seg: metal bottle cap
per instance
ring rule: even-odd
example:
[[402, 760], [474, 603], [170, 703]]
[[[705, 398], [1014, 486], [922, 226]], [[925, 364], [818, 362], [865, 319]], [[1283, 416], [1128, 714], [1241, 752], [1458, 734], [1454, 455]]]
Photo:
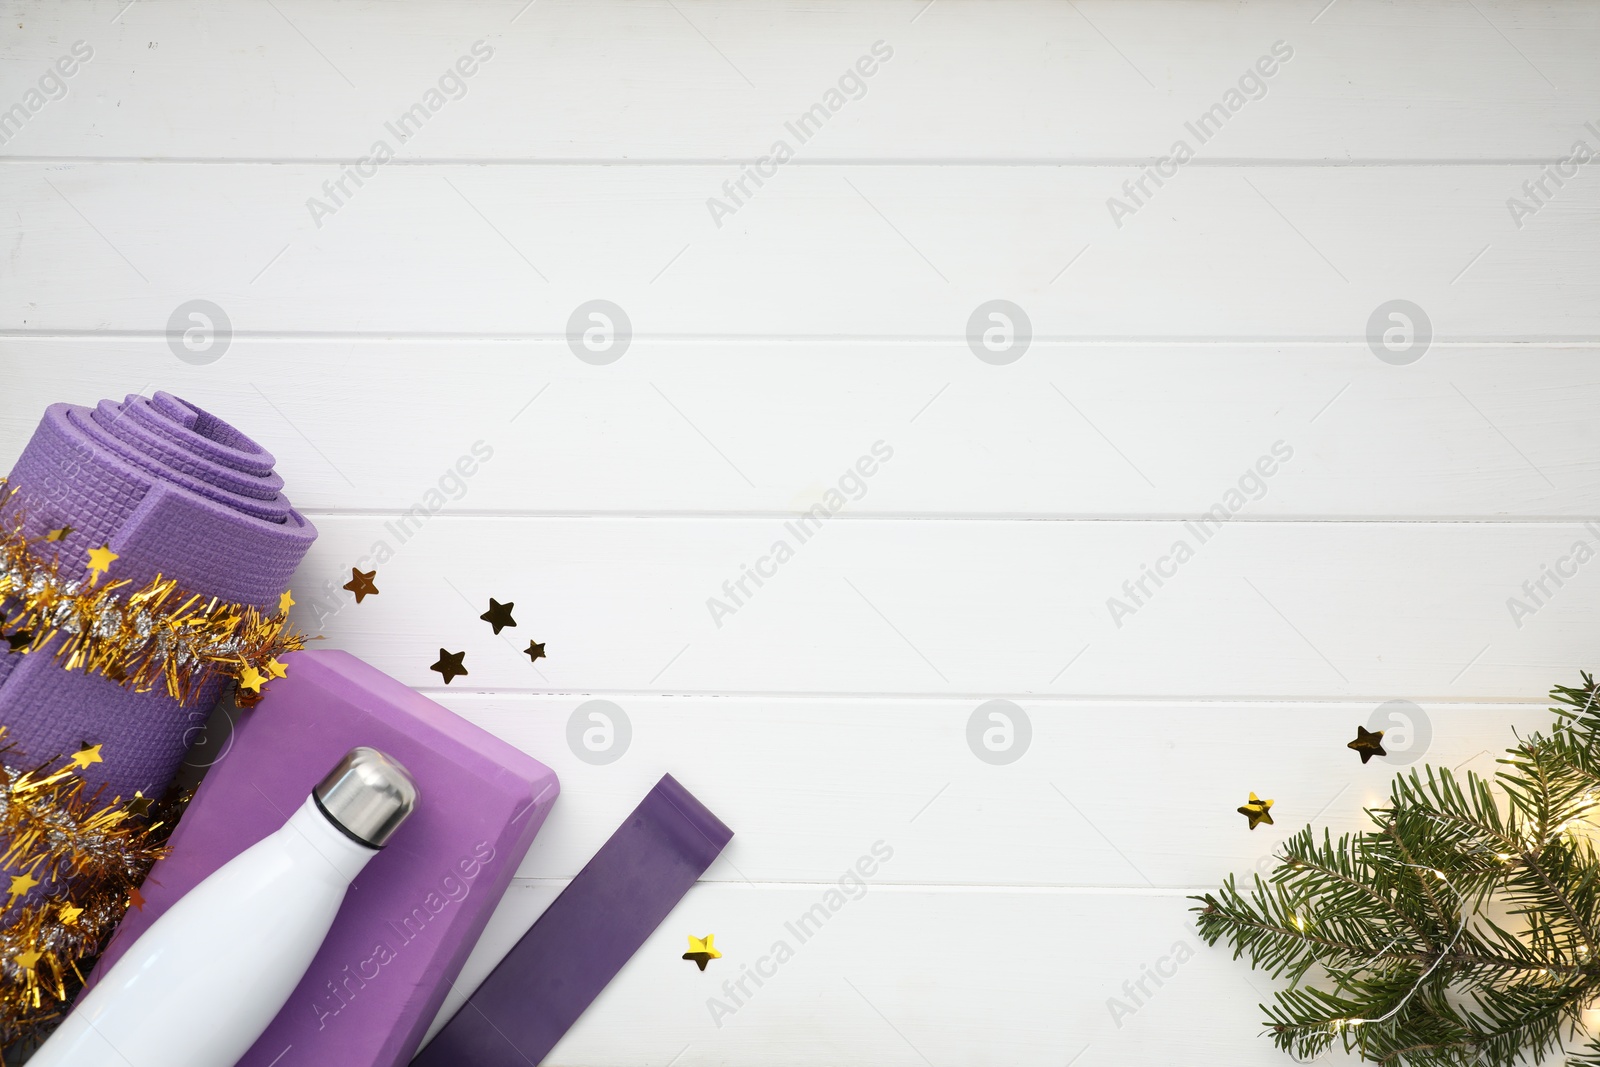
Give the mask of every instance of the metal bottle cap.
[[418, 798], [417, 788], [409, 773], [393, 758], [374, 748], [362, 746], [351, 749], [313, 791], [313, 796], [322, 813], [349, 837], [372, 848], [381, 848], [412, 811]]

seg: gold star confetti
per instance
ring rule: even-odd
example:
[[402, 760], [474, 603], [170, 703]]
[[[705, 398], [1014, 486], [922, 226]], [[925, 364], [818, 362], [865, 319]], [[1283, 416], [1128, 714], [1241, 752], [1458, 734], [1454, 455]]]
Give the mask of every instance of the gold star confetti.
[[1270, 825], [1275, 824], [1268, 810], [1275, 802], [1271, 799], [1261, 800], [1255, 793], [1251, 792], [1247, 803], [1236, 810], [1247, 817], [1249, 821], [1249, 829], [1254, 830], [1258, 824], [1264, 822]]
[[129, 889], [129, 906], [141, 910], [145, 903], [145, 899], [137, 887], [133, 887]]
[[367, 595], [377, 595], [379, 590], [374, 583], [376, 569], [368, 572], [362, 572], [356, 568], [352, 567], [352, 579], [341, 588], [354, 593], [358, 604], [362, 602]]
[[46, 542], [59, 542], [63, 541], [74, 532], [74, 528], [69, 525], [64, 526], [48, 531], [45, 537]]
[[708, 962], [713, 959], [721, 958], [722, 954], [714, 946], [714, 934], [709, 934], [702, 938], [697, 938], [692, 935], [687, 936], [691, 950], [682, 955], [682, 959], [695, 961], [700, 971], [704, 971]]
[[1383, 731], [1371, 732], [1358, 724], [1358, 733], [1356, 739], [1348, 743], [1347, 747], [1359, 753], [1363, 764], [1367, 763], [1373, 755], [1386, 756], [1387, 752], [1382, 746]]
[[126, 810], [131, 814], [139, 816], [148, 816], [152, 805], [151, 799], [144, 796], [141, 791], [136, 791], [134, 798], [127, 803]]
[[60, 922], [65, 926], [71, 927], [76, 926], [79, 918], [82, 914], [84, 909], [70, 904], [61, 904], [58, 913]]
[[267, 664], [267, 671], [269, 679], [274, 679], [286, 677], [287, 669], [277, 658], [271, 658]]
[[103, 762], [101, 751], [102, 745], [98, 744], [91, 746], [86, 746], [71, 756], [71, 761], [79, 771], [95, 763]]
[[291, 592], [287, 590], [280, 595], [279, 604], [279, 615], [287, 615], [290, 609], [296, 602], [292, 597]]
[[451, 653], [441, 647], [439, 651], [439, 660], [429, 668], [439, 673], [443, 676], [445, 684], [449, 684], [456, 676], [470, 674], [464, 666], [465, 651], [455, 653]]
[[40, 883], [27, 872], [13, 876], [10, 881], [8, 901], [7, 906], [14, 902], [16, 898], [24, 895]]
[[121, 557], [110, 550], [108, 545], [103, 545], [99, 548], [88, 550], [88, 569], [90, 573], [89, 585], [96, 585], [99, 578], [107, 572], [113, 562]]
[[524, 653], [529, 656], [531, 662], [536, 663], [538, 659], [546, 657], [545, 648], [545, 644], [531, 641]]
[[32, 971], [44, 954], [37, 950], [29, 950], [17, 954], [13, 957], [19, 966], [28, 971]]
[[259, 693], [262, 685], [268, 680], [255, 667], [246, 667], [239, 677], [239, 687], [243, 690], [255, 693]]
[[514, 602], [500, 603], [491, 596], [489, 609], [479, 617], [492, 625], [494, 634], [498, 635], [503, 628], [517, 626], [511, 614]]

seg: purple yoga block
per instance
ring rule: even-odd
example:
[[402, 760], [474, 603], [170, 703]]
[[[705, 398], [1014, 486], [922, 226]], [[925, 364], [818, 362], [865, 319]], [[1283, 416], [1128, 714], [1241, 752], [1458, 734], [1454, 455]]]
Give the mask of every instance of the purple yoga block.
[[414, 1061], [411, 1067], [528, 1067], [539, 1064], [720, 854], [734, 833], [670, 774], [663, 777]]
[[306, 651], [285, 657], [287, 676], [270, 682], [258, 707], [239, 713], [230, 746], [208, 772], [171, 838], [171, 854], [156, 865], [143, 887], [144, 909], [129, 912], [91, 978], [99, 978], [170, 905], [224, 863], [283, 824], [322, 778], [354, 745], [370, 745], [394, 757], [410, 771], [420, 790], [416, 810], [353, 883], [328, 937], [286, 1006], [237, 1067], [387, 1067], [408, 1062], [555, 801], [560, 786], [549, 768], [344, 651]]

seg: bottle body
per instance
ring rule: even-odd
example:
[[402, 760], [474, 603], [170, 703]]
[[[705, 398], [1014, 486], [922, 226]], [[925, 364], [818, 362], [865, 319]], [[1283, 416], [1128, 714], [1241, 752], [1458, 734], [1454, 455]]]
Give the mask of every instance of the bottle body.
[[284, 826], [219, 868], [164, 913], [77, 1005], [30, 1062], [35, 1067], [232, 1067], [258, 1039], [298, 984], [331, 927], [349, 884], [377, 850], [350, 838], [309, 797]]

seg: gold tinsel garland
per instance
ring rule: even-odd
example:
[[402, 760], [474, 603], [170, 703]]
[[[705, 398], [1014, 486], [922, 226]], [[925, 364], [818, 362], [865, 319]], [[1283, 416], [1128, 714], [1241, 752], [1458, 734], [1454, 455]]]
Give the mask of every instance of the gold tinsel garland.
[[117, 557], [105, 546], [88, 549], [89, 578], [62, 579], [56, 559], [46, 560], [35, 550], [39, 540], [61, 541], [71, 530], [55, 531], [44, 539], [27, 539], [19, 509], [7, 506], [15, 492], [0, 481], [0, 629], [15, 651], [36, 652], [47, 650], [68, 670], [79, 669], [104, 676], [141, 693], [159, 686], [181, 704], [218, 675], [235, 679], [238, 703], [247, 707], [259, 700], [263, 683], [284, 673], [276, 657], [304, 647], [305, 636], [287, 628], [288, 595], [283, 596], [279, 613], [269, 616], [252, 606], [225, 602], [179, 589], [176, 581], [159, 576], [135, 590], [127, 580], [98, 581]]
[[0, 1050], [40, 1034], [40, 1027], [62, 1014], [86, 977], [79, 965], [95, 958], [131, 904], [138, 901], [138, 887], [154, 862], [166, 852], [163, 844], [183, 798], [154, 805], [145, 798], [101, 804], [99, 791], [89, 794], [79, 771], [99, 755], [86, 750], [57, 768], [12, 772], [0, 761], [0, 866], [4, 901], [0, 903]]
[[[99, 674], [139, 693], [160, 688], [182, 705], [217, 678], [232, 679], [238, 704], [255, 704], [266, 681], [285, 674], [278, 656], [304, 647], [304, 636], [287, 628], [288, 593], [283, 594], [276, 615], [180, 589], [176, 581], [158, 576], [138, 589], [112, 574], [117, 555], [107, 546], [72, 546], [70, 526], [28, 539], [14, 490], [0, 481], [0, 654], [49, 654], [65, 669]], [[102, 803], [99, 791], [88, 793], [80, 771], [101, 759], [99, 745], [78, 754], [59, 767], [14, 771], [5, 766], [4, 726], [0, 724], [0, 1064], [7, 1048], [42, 1034], [42, 1025], [63, 1014], [85, 979], [81, 967], [100, 953], [129, 906], [141, 903], [137, 888], [164, 850], [164, 842], [185, 798]], [[87, 578], [62, 578], [59, 559], [76, 551], [86, 552]], [[38, 549], [43, 541], [59, 547], [48, 556]]]

